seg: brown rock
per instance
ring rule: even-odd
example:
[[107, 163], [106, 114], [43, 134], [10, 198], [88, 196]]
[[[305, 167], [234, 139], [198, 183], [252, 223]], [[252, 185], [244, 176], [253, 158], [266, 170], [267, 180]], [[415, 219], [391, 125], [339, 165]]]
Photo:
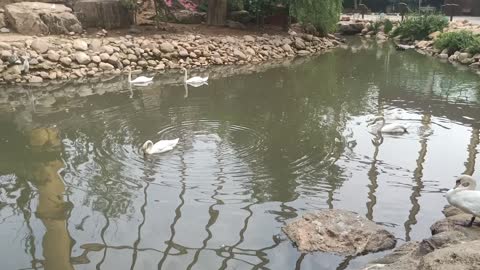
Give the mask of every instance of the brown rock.
[[288, 224], [283, 230], [287, 235], [297, 246], [301, 252], [309, 252], [318, 251], [335, 253], [343, 255], [357, 255], [389, 249], [394, 247], [396, 243], [395, 237], [380, 226], [355, 213], [343, 210], [336, 209], [334, 210], [323, 210], [316, 213], [310, 213]]
[[444, 248], [436, 250], [426, 255], [421, 262], [420, 269], [425, 270], [448, 270], [457, 269], [474, 270], [479, 269], [480, 263], [480, 240], [477, 240], [459, 244]]
[[99, 65], [99, 68], [103, 70], [113, 70], [114, 68], [114, 66], [108, 63], [101, 62]]

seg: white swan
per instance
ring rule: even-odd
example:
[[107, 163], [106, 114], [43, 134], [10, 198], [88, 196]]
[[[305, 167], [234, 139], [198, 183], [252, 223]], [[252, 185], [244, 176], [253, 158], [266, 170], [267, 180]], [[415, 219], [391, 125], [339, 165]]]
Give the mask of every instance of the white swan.
[[197, 77], [188, 78], [188, 73], [187, 69], [183, 68], [181, 69], [184, 71], [185, 75], [184, 79], [185, 83], [189, 84], [193, 86], [203, 84], [207, 82], [209, 78], [208, 76], [206, 77], [201, 77], [195, 76]]
[[380, 132], [383, 133], [398, 134], [402, 134], [408, 132], [407, 127], [401, 124], [396, 123], [386, 124], [385, 121], [384, 117], [380, 116], [380, 117], [375, 118], [371, 124], [368, 125], [375, 125], [372, 129], [373, 132], [376, 133]]
[[144, 143], [142, 147], [144, 154], [154, 154], [163, 153], [171, 150], [178, 144], [179, 138], [172, 140], [163, 140], [159, 141], [154, 144], [153, 143], [153, 142], [149, 140]]
[[480, 191], [476, 190], [476, 182], [471, 176], [465, 175], [461, 175], [456, 181], [455, 187], [446, 193], [446, 197], [449, 204], [461, 210], [466, 213], [474, 215], [473, 216], [468, 224], [465, 225], [469, 227], [472, 226], [474, 221], [476, 217], [480, 217]]
[[141, 85], [145, 85], [153, 81], [153, 77], [149, 77], [141, 76], [138, 77], [133, 80], [132, 79], [131, 75], [132, 75], [131, 69], [130, 68], [128, 77], [128, 81], [130, 84]]

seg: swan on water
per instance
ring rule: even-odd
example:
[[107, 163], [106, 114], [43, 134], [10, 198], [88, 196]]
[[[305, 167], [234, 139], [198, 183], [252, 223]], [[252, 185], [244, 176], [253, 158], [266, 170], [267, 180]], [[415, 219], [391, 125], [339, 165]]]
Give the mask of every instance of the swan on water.
[[132, 79], [131, 75], [132, 75], [131, 69], [129, 69], [128, 82], [131, 84], [143, 86], [148, 84], [149, 83], [153, 81], [153, 77], [149, 77], [141, 76], [138, 77], [133, 80]]
[[446, 194], [446, 197], [449, 204], [461, 210], [466, 213], [473, 215], [470, 221], [466, 226], [471, 227], [476, 217], [480, 217], [480, 191], [476, 190], [476, 182], [471, 176], [467, 175], [462, 175], [456, 180], [456, 184], [454, 188], [449, 190]]
[[385, 118], [381, 116], [374, 118], [373, 122], [369, 124], [369, 126], [373, 126], [372, 131], [375, 133], [381, 132], [381, 133], [402, 134], [408, 132], [407, 127], [401, 124], [397, 123], [392, 123], [386, 124], [385, 122]]
[[183, 69], [185, 75], [184, 78], [184, 82], [193, 86], [197, 85], [199, 86], [207, 82], [209, 78], [208, 76], [206, 77], [200, 77], [196, 76], [191, 78], [188, 78], [188, 72], [186, 68], [182, 68], [182, 71]]
[[178, 143], [179, 139], [177, 138], [178, 139], [168, 140], [161, 140], [153, 144], [153, 142], [149, 140], [144, 143], [142, 147], [144, 154], [154, 154], [163, 153], [172, 150]]

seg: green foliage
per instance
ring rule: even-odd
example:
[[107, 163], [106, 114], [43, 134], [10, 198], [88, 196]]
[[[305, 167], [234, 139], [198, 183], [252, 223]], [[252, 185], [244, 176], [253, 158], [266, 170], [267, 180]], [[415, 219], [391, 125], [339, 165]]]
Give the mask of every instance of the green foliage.
[[393, 28], [393, 23], [388, 19], [387, 18], [384, 22], [384, 31], [386, 34], [390, 33]]
[[314, 25], [321, 34], [326, 34], [335, 30], [342, 8], [342, 0], [297, 0], [295, 1], [291, 0], [290, 6], [294, 16], [301, 22], [306, 24], [307, 23]]
[[405, 19], [392, 33], [393, 36], [399, 36], [404, 39], [419, 40], [425, 39], [429, 34], [437, 31], [441, 31], [448, 26], [448, 20], [445, 16], [441, 15], [414, 15]]
[[480, 35], [475, 35], [469, 31], [461, 31], [457, 32], [450, 32], [441, 34], [434, 43], [435, 47], [441, 50], [447, 49], [450, 54], [456, 51], [464, 51], [469, 52], [473, 54], [480, 53]]
[[135, 10], [137, 7], [137, 1], [135, 0], [120, 0], [121, 5], [125, 7], [127, 9], [131, 11]]

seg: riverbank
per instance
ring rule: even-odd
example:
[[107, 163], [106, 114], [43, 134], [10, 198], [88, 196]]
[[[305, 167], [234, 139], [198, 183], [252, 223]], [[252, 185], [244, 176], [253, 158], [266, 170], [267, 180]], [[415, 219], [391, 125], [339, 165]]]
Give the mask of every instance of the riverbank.
[[[165, 70], [182, 68], [193, 69], [217, 65], [235, 65], [254, 64], [276, 59], [292, 58], [298, 56], [305, 56], [320, 53], [341, 44], [341, 40], [331, 35], [327, 37], [317, 37], [309, 34], [297, 33], [293, 31], [283, 34], [276, 33], [262, 34], [246, 31], [240, 35], [212, 35], [200, 33], [164, 34], [137, 35], [131, 34], [109, 37], [106, 30], [101, 38], [102, 33], [90, 37], [72, 36], [23, 37], [0, 43], [0, 83], [39, 83], [51, 80], [65, 80], [125, 73], [130, 69], [137, 73], [144, 71], [161, 72]], [[28, 60], [28, 67], [24, 66]]]
[[414, 241], [408, 242], [397, 248], [390, 254], [382, 258], [371, 262], [364, 270], [405, 270], [428, 269], [434, 270], [441, 269], [475, 269], [480, 263], [480, 253], [477, 251], [480, 247], [480, 226], [474, 223], [473, 227], [465, 227], [458, 224], [467, 222], [471, 219], [471, 215], [465, 214], [458, 209], [447, 205], [443, 211], [445, 218], [434, 223], [430, 228], [432, 236], [421, 241]]

